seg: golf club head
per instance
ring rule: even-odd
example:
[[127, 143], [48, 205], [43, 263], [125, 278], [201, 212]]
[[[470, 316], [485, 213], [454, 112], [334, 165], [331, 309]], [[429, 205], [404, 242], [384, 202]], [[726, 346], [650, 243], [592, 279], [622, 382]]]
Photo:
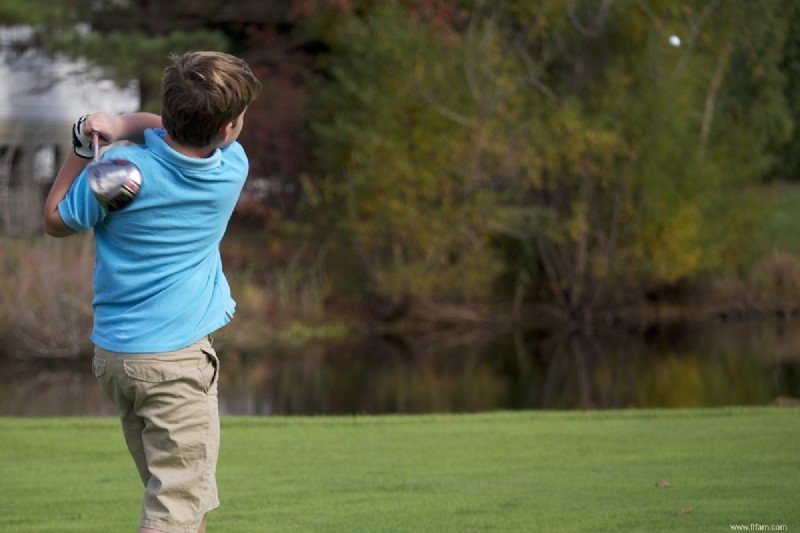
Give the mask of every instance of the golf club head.
[[138, 193], [142, 185], [142, 176], [138, 167], [130, 161], [118, 159], [91, 162], [87, 167], [89, 185], [94, 195], [102, 207], [108, 211], [115, 211], [123, 208], [131, 203]]

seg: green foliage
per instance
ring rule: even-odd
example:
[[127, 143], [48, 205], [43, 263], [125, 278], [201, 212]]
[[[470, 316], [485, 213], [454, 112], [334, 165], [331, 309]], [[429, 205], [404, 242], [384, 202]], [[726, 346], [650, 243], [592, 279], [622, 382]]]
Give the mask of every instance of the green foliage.
[[777, 158], [779, 149], [790, 141], [793, 125], [790, 105], [786, 91], [791, 71], [784, 67], [785, 57], [795, 45], [790, 38], [789, 29], [794, 22], [780, 2], [762, 1], [726, 4], [717, 17], [710, 18], [708, 36], [702, 50], [716, 62], [713, 68], [724, 69], [724, 80], [719, 89], [719, 108], [709, 140], [710, 148], [716, 150], [715, 159], [725, 165], [724, 172], [760, 178], [772, 176], [781, 165]]
[[780, 160], [778, 172], [779, 177], [784, 177], [796, 180], [800, 179], [800, 135], [797, 134], [800, 129], [800, 4], [791, 0], [787, 0], [783, 2], [785, 22], [788, 26], [786, 36], [781, 66], [786, 78], [784, 94], [788, 104], [790, 113], [787, 118], [791, 120], [792, 130], [791, 138], [776, 152]]
[[223, 50], [227, 49], [227, 41], [224, 35], [215, 30], [199, 30], [191, 32], [176, 30], [163, 35], [149, 35], [135, 30], [115, 31], [106, 34], [76, 31], [69, 31], [56, 34], [49, 43], [51, 50], [65, 52], [74, 57], [86, 58], [91, 64], [102, 68], [104, 73], [113, 77], [119, 84], [123, 85], [135, 80], [145, 89], [143, 93], [145, 97], [142, 108], [156, 112], [160, 110], [159, 90], [163, 71], [169, 62], [169, 55], [198, 49]]
[[[307, 210], [294, 212], [300, 225], [315, 226], [339, 256], [353, 256], [363, 289], [394, 297], [410, 295], [451, 300], [523, 299], [555, 303], [568, 317], [583, 320], [600, 308], [636, 298], [651, 288], [746, 268], [766, 240], [757, 231], [765, 207], [741, 190], [774, 175], [796, 176], [800, 160], [795, 126], [800, 119], [800, 61], [798, 7], [792, 0], [735, 2], [690, 0], [544, 1], [390, 0], [298, 0], [280, 5], [254, 23], [237, 11], [230, 16], [209, 2], [102, 2], [73, 0], [50, 3], [9, 0], [0, 5], [0, 20], [38, 27], [36, 44], [54, 53], [86, 58], [120, 81], [139, 80], [145, 108], [157, 111], [158, 83], [169, 53], [195, 48], [227, 49], [246, 45], [265, 71], [286, 82], [285, 92], [298, 88], [304, 75], [311, 79], [309, 139], [315, 158], [305, 177]], [[251, 154], [256, 158], [289, 151], [268, 136], [253, 135]], [[275, 106], [252, 109], [261, 130], [278, 131]], [[297, 47], [315, 51], [315, 62], [303, 72], [305, 58], [277, 59], [255, 45], [279, 55]], [[289, 106], [292, 115], [305, 117], [305, 92]], [[288, 143], [304, 142], [305, 128], [295, 121]], [[260, 161], [258, 173], [281, 167]], [[670, 46], [670, 35], [680, 36], [681, 46]], [[293, 151], [304, 161], [306, 148]]]
[[[421, 23], [414, 11], [391, 2], [348, 19], [325, 62], [327, 77], [315, 86], [315, 128], [319, 167], [342, 214], [342, 226], [377, 285], [389, 292], [410, 291], [428, 296], [488, 294], [502, 271], [516, 292], [558, 303], [568, 314], [586, 316], [595, 308], [631, 296], [629, 288], [671, 283], [742, 266], [752, 255], [751, 243], [759, 211], [734, 191], [775, 171], [777, 150], [788, 141], [791, 129], [781, 64], [788, 26], [778, 5], [773, 3], [663, 2], [480, 2], [464, 8], [465, 20], [440, 33]], [[669, 46], [670, 34], [682, 36], [682, 47]]]
[[447, 92], [453, 84], [453, 72], [442, 58], [454, 52], [433, 38], [428, 29], [392, 3], [386, 3], [346, 28], [326, 66], [336, 83], [322, 86], [317, 93], [315, 130], [321, 167], [335, 173], [325, 184], [332, 207], [342, 214], [342, 230], [348, 234], [374, 287], [390, 294], [444, 294], [456, 298], [484, 292], [498, 266], [486, 241], [484, 193], [478, 183], [471, 183], [466, 171], [471, 163], [470, 146], [478, 141], [475, 128], [466, 118], [449, 116], [447, 111], [437, 108], [432, 91]]
[[768, 250], [782, 250], [800, 257], [800, 217], [798, 217], [798, 209], [800, 209], [800, 189], [794, 181], [786, 183], [778, 183], [771, 186], [760, 187], [749, 192], [771, 208], [765, 215], [766, 235], [766, 246]]
[[98, 74], [90, 68], [99, 68], [104, 76], [110, 76], [122, 86], [134, 81], [139, 84], [143, 109], [158, 112], [161, 76], [171, 53], [179, 53], [195, 49], [227, 50], [230, 45], [229, 38], [218, 29], [205, 26], [210, 22], [200, 17], [192, 19], [190, 15], [205, 8], [203, 3], [194, 3], [194, 9], [189, 9], [186, 2], [173, 2], [160, 4], [138, 1], [112, 2], [96, 2], [92, 0], [75, 0], [20, 2], [6, 0], [0, 7], [0, 22], [33, 26], [35, 31], [30, 46], [56, 56], [84, 59], [90, 67], [85, 74], [89, 80]]
[[60, 20], [63, 24], [69, 20], [69, 8], [67, 2], [54, 2], [51, 0], [2, 0], [0, 3], [0, 26], [21, 25], [34, 25], [51, 24]]

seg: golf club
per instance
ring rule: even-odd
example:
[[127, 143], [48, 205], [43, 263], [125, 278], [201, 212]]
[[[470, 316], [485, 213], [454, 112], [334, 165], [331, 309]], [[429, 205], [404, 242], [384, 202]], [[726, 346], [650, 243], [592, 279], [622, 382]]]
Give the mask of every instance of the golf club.
[[123, 208], [131, 203], [138, 193], [142, 185], [142, 176], [138, 167], [132, 162], [121, 159], [112, 159], [101, 161], [99, 157], [99, 132], [92, 132], [92, 139], [94, 154], [94, 160], [87, 166], [88, 178], [90, 187], [99, 204], [107, 211], [116, 211]]

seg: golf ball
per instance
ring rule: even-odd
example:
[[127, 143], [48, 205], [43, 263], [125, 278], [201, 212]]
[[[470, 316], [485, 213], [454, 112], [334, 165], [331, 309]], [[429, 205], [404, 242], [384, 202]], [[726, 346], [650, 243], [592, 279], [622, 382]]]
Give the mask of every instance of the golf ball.
[[670, 45], [674, 47], [679, 47], [681, 44], [681, 40], [677, 35], [674, 35], [670, 36], [669, 41]]

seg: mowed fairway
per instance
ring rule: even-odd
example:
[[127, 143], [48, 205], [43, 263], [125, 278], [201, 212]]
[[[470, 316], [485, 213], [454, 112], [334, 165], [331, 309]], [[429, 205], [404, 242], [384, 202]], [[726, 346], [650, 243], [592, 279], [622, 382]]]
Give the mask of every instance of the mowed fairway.
[[[742, 409], [505, 413], [474, 415], [290, 418], [223, 418], [223, 442], [218, 475], [222, 507], [210, 515], [208, 533], [260, 532], [621, 531], [731, 531], [731, 525], [761, 525], [800, 531], [800, 410], [789, 408], [746, 408]], [[133, 532], [138, 521], [140, 486], [114, 419], [7, 419], [0, 419], [0, 532]]]

